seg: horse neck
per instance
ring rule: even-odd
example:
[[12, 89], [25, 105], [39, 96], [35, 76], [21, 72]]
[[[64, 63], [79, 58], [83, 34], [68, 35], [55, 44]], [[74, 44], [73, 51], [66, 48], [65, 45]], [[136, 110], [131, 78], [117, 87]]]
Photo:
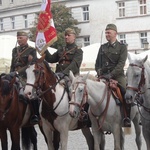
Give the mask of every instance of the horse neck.
[[101, 81], [100, 82], [96, 81], [94, 81], [87, 79], [87, 88], [88, 94], [90, 97], [88, 100], [88, 102], [89, 104], [95, 106], [93, 105], [97, 105], [97, 104], [102, 102], [104, 100], [103, 97], [104, 93], [106, 89], [107, 88], [105, 83]]
[[144, 92], [143, 96], [144, 94], [144, 100], [145, 98], [144, 102], [145, 104], [143, 105], [150, 106], [150, 100], [149, 102], [150, 92], [150, 71], [148, 67], [149, 66], [145, 66], [145, 83], [142, 88], [143, 93]]
[[48, 92], [45, 92], [44, 97], [47, 102], [46, 101], [46, 105], [48, 104], [49, 106], [47, 107], [52, 107], [50, 108], [55, 109], [56, 114], [61, 115], [59, 116], [63, 115], [68, 112], [69, 104], [69, 100], [68, 95], [63, 84], [62, 86], [59, 82], [59, 80], [55, 74], [51, 70], [47, 70], [46, 81], [42, 90], [45, 91], [43, 90], [47, 91], [48, 89]]

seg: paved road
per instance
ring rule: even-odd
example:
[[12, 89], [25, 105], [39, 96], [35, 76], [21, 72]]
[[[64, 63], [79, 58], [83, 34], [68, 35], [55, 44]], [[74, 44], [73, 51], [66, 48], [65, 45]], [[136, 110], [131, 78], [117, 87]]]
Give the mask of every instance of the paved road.
[[[69, 133], [68, 150], [88, 150], [88, 148], [84, 138], [80, 130], [76, 130], [78, 131], [70, 131]], [[135, 133], [133, 128], [132, 129], [132, 133], [130, 135], [126, 135], [125, 138], [125, 150], [137, 150], [137, 148], [135, 142]], [[38, 133], [38, 150], [47, 150], [47, 145], [45, 143], [44, 139], [39, 130], [37, 126], [36, 129]], [[106, 135], [106, 149], [104, 150], [113, 150], [113, 139], [112, 134], [110, 135]], [[145, 142], [143, 138], [143, 135], [142, 137], [142, 142], [143, 142], [142, 146], [142, 150], [146, 150], [146, 147]], [[10, 140], [9, 142], [9, 149], [10, 147]], [[131, 126], [133, 127], [133, 125]]]
[[[84, 138], [80, 130], [76, 131], [70, 131], [69, 133], [68, 150], [88, 150], [88, 148]], [[132, 133], [129, 135], [125, 135], [125, 150], [137, 150], [136, 144], [134, 138], [135, 140], [135, 135], [134, 128], [133, 128], [132, 129]], [[114, 146], [113, 142], [113, 138], [112, 134], [110, 135], [106, 135], [106, 149], [104, 150], [113, 150], [113, 146]], [[38, 133], [39, 139], [38, 137], [39, 143], [39, 150], [47, 150], [47, 147], [43, 141], [42, 137], [41, 139], [41, 135], [42, 134]], [[145, 142], [143, 138], [143, 135], [142, 138], [142, 150], [146, 150], [146, 147]], [[133, 127], [133, 124], [132, 126]]]

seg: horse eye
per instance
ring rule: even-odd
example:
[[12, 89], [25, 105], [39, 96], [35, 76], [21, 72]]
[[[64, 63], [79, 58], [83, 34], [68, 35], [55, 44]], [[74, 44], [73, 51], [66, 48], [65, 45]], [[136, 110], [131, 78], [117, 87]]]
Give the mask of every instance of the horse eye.
[[38, 70], [34, 70], [34, 73], [37, 74], [40, 72]]

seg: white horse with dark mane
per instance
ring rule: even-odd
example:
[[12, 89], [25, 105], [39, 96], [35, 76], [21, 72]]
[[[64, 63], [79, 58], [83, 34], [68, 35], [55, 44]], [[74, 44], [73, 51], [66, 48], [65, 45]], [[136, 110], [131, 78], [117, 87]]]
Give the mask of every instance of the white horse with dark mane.
[[142, 58], [138, 56], [134, 55], [128, 54], [129, 64], [129, 66], [127, 70], [127, 88], [125, 96], [127, 104], [128, 103], [137, 103], [137, 104], [140, 108], [139, 110], [141, 115], [142, 129], [144, 138], [146, 142], [147, 148], [147, 150], [150, 150], [150, 62], [147, 60], [148, 56], [145, 56]]
[[[70, 113], [71, 111], [73, 116], [77, 110], [78, 106], [83, 105], [87, 102], [88, 102], [90, 106], [89, 111], [89, 116], [92, 123], [92, 130], [94, 138], [94, 150], [100, 150], [99, 146], [102, 141], [101, 142], [102, 135], [105, 131], [108, 132], [112, 133], [114, 138], [114, 150], [124, 150], [124, 134], [122, 128], [122, 118], [121, 109], [119, 105], [117, 105], [115, 99], [106, 83], [101, 80], [99, 81], [94, 80], [90, 78], [89, 77], [90, 74], [74, 77], [74, 76], [71, 71], [70, 73], [70, 79], [72, 80], [72, 84], [70, 90], [72, 92], [72, 96], [71, 103], [72, 103], [76, 104], [70, 107]], [[136, 107], [132, 107], [131, 112], [131, 118], [133, 122], [135, 127], [136, 137], [136, 142], [138, 149], [139, 150], [141, 150], [141, 129], [139, 125], [140, 116]]]

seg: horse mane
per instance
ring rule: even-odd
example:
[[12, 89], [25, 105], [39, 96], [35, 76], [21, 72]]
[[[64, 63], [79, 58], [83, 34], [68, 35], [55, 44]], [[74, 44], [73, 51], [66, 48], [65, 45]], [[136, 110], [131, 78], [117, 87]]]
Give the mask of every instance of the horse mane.
[[[91, 74], [88, 74], [88, 78], [90, 80], [97, 81], [97, 77]], [[87, 74], [83, 74], [80, 76], [86, 76]]]
[[10, 83], [12, 79], [12, 78], [9, 74], [5, 74], [7, 75], [1, 77], [1, 88], [0, 86], [2, 93], [0, 94], [4, 95], [8, 95], [9, 94], [11, 90]]

